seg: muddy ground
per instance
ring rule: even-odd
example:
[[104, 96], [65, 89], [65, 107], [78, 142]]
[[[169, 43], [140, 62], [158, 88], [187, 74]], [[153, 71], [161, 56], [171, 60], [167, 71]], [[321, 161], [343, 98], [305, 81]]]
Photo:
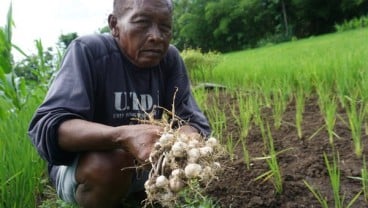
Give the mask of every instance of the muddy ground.
[[[272, 179], [265, 181], [255, 179], [269, 170], [266, 160], [253, 160], [267, 155], [268, 151], [265, 147], [260, 130], [257, 126], [253, 125], [247, 138], [247, 149], [252, 160], [248, 169], [243, 159], [243, 151], [240, 144], [235, 148], [234, 157], [231, 161], [228, 157], [220, 161], [224, 169], [218, 180], [209, 185], [206, 195], [216, 201], [218, 206], [224, 208], [305, 208], [322, 207], [316, 198], [307, 187], [304, 182], [309, 183], [314, 189], [319, 191], [328, 201], [328, 207], [335, 207], [333, 194], [330, 181], [323, 154], [325, 153], [332, 162], [332, 152], [338, 152], [340, 160], [338, 164], [341, 172], [341, 187], [340, 196], [345, 199], [341, 207], [345, 208], [349, 203], [362, 189], [361, 181], [351, 177], [361, 177], [362, 159], [367, 154], [368, 148], [367, 136], [363, 126], [362, 131], [362, 143], [364, 150], [362, 158], [359, 158], [355, 155], [347, 114], [343, 109], [339, 108], [334, 131], [339, 136], [334, 138], [334, 145], [329, 144], [328, 133], [324, 127], [325, 123], [318, 106], [318, 100], [314, 97], [306, 99], [303, 116], [302, 129], [303, 134], [302, 138], [298, 138], [295, 123], [295, 103], [291, 100], [283, 116], [281, 128], [276, 129], [273, 124], [272, 108], [262, 108], [262, 114], [264, 118], [270, 125], [276, 151], [281, 152], [277, 157], [282, 177], [282, 192], [278, 193], [274, 187]], [[226, 124], [226, 129], [221, 138], [225, 138], [231, 134], [235, 143], [240, 137], [240, 128], [235, 121], [231, 106], [237, 105], [236, 100], [232, 94], [220, 93], [220, 97], [208, 95], [209, 107], [214, 103], [224, 110], [227, 117]], [[364, 200], [362, 192], [359, 197], [351, 207], [358, 208], [368, 207], [368, 202]], [[138, 200], [126, 207], [141, 207]]]
[[[318, 99], [310, 98], [306, 100], [302, 126], [303, 134], [302, 138], [298, 138], [295, 123], [295, 103], [291, 100], [283, 116], [283, 121], [280, 129], [275, 129], [272, 124], [272, 110], [266, 108], [262, 110], [264, 118], [270, 123], [276, 151], [287, 150], [277, 155], [278, 162], [282, 176], [282, 193], [277, 193], [271, 180], [263, 181], [254, 179], [269, 170], [266, 160], [252, 160], [248, 169], [243, 159], [243, 152], [240, 145], [237, 146], [233, 160], [226, 159], [221, 161], [225, 169], [217, 181], [209, 186], [208, 193], [221, 207], [243, 208], [248, 207], [254, 208], [275, 207], [285, 208], [320, 207], [322, 206], [303, 182], [306, 181], [328, 199], [328, 207], [335, 207], [331, 185], [323, 154], [327, 155], [331, 162], [334, 148], [340, 155], [339, 167], [341, 171], [341, 187], [340, 196], [345, 198], [342, 208], [346, 207], [356, 194], [362, 190], [361, 181], [350, 177], [361, 177], [362, 159], [357, 157], [354, 153], [353, 143], [346, 112], [339, 108], [334, 131], [339, 137], [334, 139], [334, 146], [329, 143], [327, 131], [323, 127], [325, 123], [318, 106]], [[263, 157], [267, 152], [264, 146], [260, 129], [253, 125], [247, 138], [247, 146], [251, 158]], [[239, 139], [239, 128], [230, 113], [230, 105], [236, 105], [236, 99], [229, 95], [223, 94], [220, 103], [228, 116], [225, 135], [232, 134], [235, 140]], [[351, 207], [368, 207], [368, 203], [364, 200], [363, 193]], [[367, 137], [363, 128], [362, 137], [364, 151], [363, 156], [367, 154]]]

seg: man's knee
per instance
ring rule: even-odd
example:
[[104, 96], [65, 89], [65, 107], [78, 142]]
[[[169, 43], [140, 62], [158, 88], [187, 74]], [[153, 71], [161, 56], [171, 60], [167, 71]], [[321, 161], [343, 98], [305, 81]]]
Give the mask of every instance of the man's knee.
[[122, 180], [130, 181], [130, 178], [125, 177], [132, 174], [132, 171], [122, 171], [123, 168], [130, 167], [134, 167], [134, 158], [128, 153], [124, 151], [120, 150], [116, 150], [111, 152], [94, 152], [82, 154], [80, 158], [77, 169], [76, 176], [77, 182], [80, 183], [86, 182], [86, 180], [99, 182], [100, 183], [109, 183], [111, 182], [115, 183]]
[[89, 204], [92, 200], [95, 205], [98, 201], [103, 203], [116, 201], [116, 203], [127, 194], [130, 187], [134, 169], [126, 169], [122, 171], [122, 168], [130, 167], [134, 167], [133, 157], [128, 153], [120, 150], [109, 152], [94, 152], [81, 155], [76, 173], [76, 179], [79, 185], [77, 186], [76, 198], [79, 203]]

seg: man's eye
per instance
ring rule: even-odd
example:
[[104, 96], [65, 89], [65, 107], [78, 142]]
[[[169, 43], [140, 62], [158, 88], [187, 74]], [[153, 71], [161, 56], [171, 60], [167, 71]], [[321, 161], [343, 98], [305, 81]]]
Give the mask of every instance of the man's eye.
[[150, 24], [149, 20], [145, 20], [141, 19], [143, 20], [138, 20], [134, 22], [134, 23], [142, 25], [149, 25]]
[[163, 24], [162, 23], [161, 27], [166, 29], [171, 30], [171, 25]]
[[171, 25], [163, 24], [161, 24], [160, 27], [161, 30], [167, 32], [171, 31], [172, 27], [171, 29]]

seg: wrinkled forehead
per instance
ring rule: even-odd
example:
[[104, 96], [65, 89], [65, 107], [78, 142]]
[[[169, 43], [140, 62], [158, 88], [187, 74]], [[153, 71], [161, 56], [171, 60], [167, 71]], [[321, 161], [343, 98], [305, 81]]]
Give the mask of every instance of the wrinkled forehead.
[[127, 1], [132, 1], [134, 6], [136, 6], [140, 7], [147, 3], [153, 5], [153, 6], [162, 7], [167, 7], [171, 12], [172, 8], [172, 1], [170, 0], [129, 0]]
[[160, 8], [167, 7], [170, 12], [172, 13], [173, 7], [172, 0], [114, 0], [113, 11], [114, 14], [119, 16], [124, 14], [127, 10], [144, 6], [144, 5], [148, 4], [155, 7]]

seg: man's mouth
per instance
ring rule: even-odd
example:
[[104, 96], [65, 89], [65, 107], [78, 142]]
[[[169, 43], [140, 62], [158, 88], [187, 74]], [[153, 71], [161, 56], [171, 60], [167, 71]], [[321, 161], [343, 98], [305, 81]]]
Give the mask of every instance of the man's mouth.
[[153, 55], [155, 56], [160, 55], [162, 54], [162, 50], [160, 49], [143, 49], [145, 50], [141, 50], [141, 53]]

